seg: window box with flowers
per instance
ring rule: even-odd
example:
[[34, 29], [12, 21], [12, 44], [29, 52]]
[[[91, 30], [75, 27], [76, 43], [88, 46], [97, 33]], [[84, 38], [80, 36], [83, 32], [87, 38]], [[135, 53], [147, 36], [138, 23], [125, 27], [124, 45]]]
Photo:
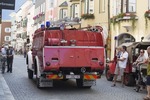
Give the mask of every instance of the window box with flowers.
[[85, 20], [90, 19], [95, 19], [95, 18], [94, 14], [82, 14], [81, 18]]
[[148, 20], [150, 20], [150, 10], [146, 11], [144, 15], [145, 19], [145, 26], [147, 29], [148, 25]]
[[33, 17], [33, 20], [35, 20], [43, 16], [44, 16], [44, 14], [46, 13], [42, 12], [37, 15]]
[[133, 30], [135, 27], [135, 23], [138, 19], [138, 18], [135, 13], [122, 13], [116, 16], [112, 16], [114, 17], [110, 19], [111, 23], [113, 23], [115, 26], [116, 23], [120, 23], [120, 21], [132, 21], [132, 26]]

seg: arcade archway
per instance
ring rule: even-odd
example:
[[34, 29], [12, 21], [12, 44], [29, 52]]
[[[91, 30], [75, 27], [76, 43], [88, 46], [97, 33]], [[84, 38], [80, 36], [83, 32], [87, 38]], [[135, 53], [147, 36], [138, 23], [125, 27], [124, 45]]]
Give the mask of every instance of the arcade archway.
[[123, 33], [117, 36], [117, 45], [121, 45], [122, 43], [131, 42], [135, 42], [136, 40], [131, 34], [127, 33]]

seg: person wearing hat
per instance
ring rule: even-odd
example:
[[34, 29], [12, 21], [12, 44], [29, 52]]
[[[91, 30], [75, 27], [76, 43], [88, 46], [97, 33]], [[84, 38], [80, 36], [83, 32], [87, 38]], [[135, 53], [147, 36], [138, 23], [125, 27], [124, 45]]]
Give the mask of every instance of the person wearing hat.
[[13, 73], [12, 72], [12, 67], [13, 61], [14, 51], [12, 45], [9, 45], [9, 48], [7, 50], [7, 54], [6, 52], [7, 56], [7, 72]]

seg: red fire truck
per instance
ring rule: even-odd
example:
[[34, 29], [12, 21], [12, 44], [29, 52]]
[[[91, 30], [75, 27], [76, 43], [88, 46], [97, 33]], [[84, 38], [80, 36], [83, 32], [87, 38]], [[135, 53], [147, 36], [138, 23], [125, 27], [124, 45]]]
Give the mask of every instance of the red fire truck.
[[102, 28], [99, 26], [93, 27], [95, 28], [80, 29], [70, 28], [68, 29], [60, 27], [51, 27], [48, 23], [45, 28], [43, 25], [43, 27], [35, 31], [33, 38], [32, 49], [28, 52], [26, 60], [28, 73], [28, 79], [32, 79], [34, 75], [36, 75], [37, 85], [38, 88], [45, 87], [53, 87], [53, 81], [56, 80], [61, 80], [76, 79], [77, 86], [80, 87], [84, 87], [89, 88], [93, 85], [96, 85], [96, 79], [100, 79], [102, 72], [103, 74], [105, 59], [104, 61], [105, 55], [105, 51], [102, 32]]

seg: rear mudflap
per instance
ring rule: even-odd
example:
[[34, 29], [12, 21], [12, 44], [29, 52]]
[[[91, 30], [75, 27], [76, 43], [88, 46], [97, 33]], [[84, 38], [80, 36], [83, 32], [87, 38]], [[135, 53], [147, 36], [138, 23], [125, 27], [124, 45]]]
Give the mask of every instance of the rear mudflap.
[[42, 87], [53, 87], [53, 80], [44, 78], [40, 77], [42, 78], [39, 78], [39, 86]]
[[96, 80], [83, 80], [83, 86], [95, 86], [96, 84]]

